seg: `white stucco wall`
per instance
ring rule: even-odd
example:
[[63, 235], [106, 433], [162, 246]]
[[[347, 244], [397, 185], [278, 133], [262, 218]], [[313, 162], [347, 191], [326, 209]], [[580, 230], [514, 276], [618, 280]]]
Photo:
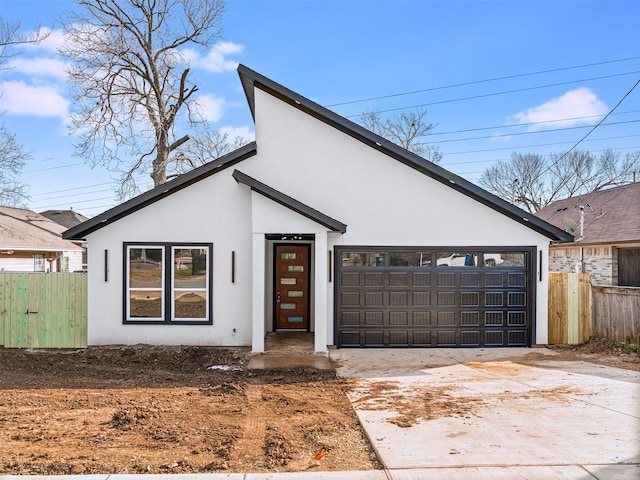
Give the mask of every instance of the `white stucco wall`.
[[[88, 344], [134, 344], [139, 343], [177, 345], [214, 345], [251, 346], [251, 319], [252, 257], [250, 191], [236, 184], [229, 170], [208, 178], [88, 235], [87, 240], [89, 251], [89, 279]], [[213, 243], [213, 285], [212, 289], [213, 325], [123, 325], [123, 242], [194, 242]], [[235, 251], [235, 283], [231, 283], [231, 251]], [[104, 250], [108, 250], [108, 281], [104, 280]]]

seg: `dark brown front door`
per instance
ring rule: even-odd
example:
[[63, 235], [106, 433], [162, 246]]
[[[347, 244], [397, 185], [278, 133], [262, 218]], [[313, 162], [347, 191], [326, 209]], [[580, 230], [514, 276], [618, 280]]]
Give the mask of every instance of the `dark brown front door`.
[[309, 245], [275, 245], [275, 282], [274, 286], [275, 324], [275, 329], [301, 329], [308, 330], [309, 324]]

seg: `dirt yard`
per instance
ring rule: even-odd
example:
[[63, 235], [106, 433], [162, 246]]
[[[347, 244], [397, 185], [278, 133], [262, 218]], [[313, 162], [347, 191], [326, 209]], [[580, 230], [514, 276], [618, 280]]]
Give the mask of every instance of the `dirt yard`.
[[[0, 474], [162, 473], [366, 470], [380, 468], [344, 392], [348, 386], [331, 371], [300, 369], [267, 371], [247, 370], [248, 350], [239, 349], [131, 346], [127, 347], [99, 347], [70, 351], [49, 351], [0, 349]], [[326, 452], [318, 466], [313, 458], [323, 447]]]
[[[84, 350], [56, 351], [0, 349], [0, 474], [179, 473], [211, 472], [322, 471], [364, 470], [380, 468], [345, 394], [348, 389], [357, 389], [357, 382], [337, 379], [334, 372], [310, 369], [266, 370], [247, 370], [248, 349], [131, 346], [127, 347], [92, 347]], [[403, 396], [393, 395], [393, 385], [380, 385], [378, 394], [397, 404], [399, 426], [409, 426], [418, 418], [427, 419], [444, 415], [468, 415], [479, 405], [469, 401], [455, 402], [446, 391], [433, 391], [422, 400], [423, 409], [416, 414]], [[640, 371], [640, 354], [625, 353], [611, 342], [597, 340], [578, 347], [552, 347], [558, 354], [555, 359], [584, 361]], [[317, 465], [314, 457], [322, 448], [327, 452]]]

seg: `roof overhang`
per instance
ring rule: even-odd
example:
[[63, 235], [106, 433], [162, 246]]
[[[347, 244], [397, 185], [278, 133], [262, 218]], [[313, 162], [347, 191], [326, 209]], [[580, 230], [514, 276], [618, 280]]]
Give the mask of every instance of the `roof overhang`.
[[277, 203], [333, 231], [344, 234], [347, 228], [346, 224], [342, 223], [323, 213], [255, 179], [235, 169], [232, 176], [237, 182], [246, 185], [252, 190]]
[[82, 251], [82, 248], [78, 247], [63, 248], [37, 247], [22, 246], [18, 247], [6, 246], [2, 246], [0, 249], [0, 253], [5, 253], [9, 251], [34, 252], [59, 252], [78, 251]]

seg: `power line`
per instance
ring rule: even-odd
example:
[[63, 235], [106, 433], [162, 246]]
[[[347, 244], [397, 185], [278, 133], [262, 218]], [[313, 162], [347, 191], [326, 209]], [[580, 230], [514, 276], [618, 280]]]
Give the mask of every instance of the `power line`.
[[602, 65], [640, 59], [640, 57], [629, 57], [629, 58], [605, 61], [568, 67], [559, 68], [527, 73], [511, 75], [461, 83], [423, 89], [380, 96], [325, 105], [328, 107], [333, 107], [365, 102], [375, 100], [379, 100], [422, 93], [426, 92], [472, 85], [496, 81], [523, 77], [569, 70]]
[[[454, 155], [476, 153], [480, 153], [493, 151], [508, 150], [514, 150], [528, 148], [547, 147], [545, 146], [564, 145], [568, 144], [572, 142], [556, 142], [540, 144], [528, 145], [521, 146], [515, 147], [512, 146], [478, 150], [467, 151], [453, 152], [446, 153], [447, 156]], [[610, 137], [605, 137], [589, 141], [595, 141], [610, 140], [624, 138], [635, 137], [640, 136], [640, 134], [634, 134], [630, 135], [626, 135]]]
[[[587, 116], [573, 117], [542, 121], [503, 125], [486, 127], [482, 127], [458, 130], [454, 131], [438, 132], [429, 133], [428, 136], [446, 135], [451, 134], [490, 130], [540, 125], [551, 123], [556, 123], [579, 120], [584, 120], [594, 118], [599, 118], [603, 115], [589, 115]], [[640, 112], [640, 110], [627, 110], [629, 111], [613, 113], [613, 115], [621, 115]], [[550, 131], [549, 129], [544, 131]]]
[[558, 159], [558, 163], [561, 160], [572, 151], [583, 141], [611, 115], [620, 105], [633, 91], [640, 83], [639, 79], [634, 85], [620, 100], [601, 120], [601, 121], [594, 125], [592, 129], [588, 132], [569, 150]]
[[[622, 76], [638, 74], [640, 71], [634, 71], [632, 72], [628, 72], [584, 79], [561, 82], [557, 83], [504, 91], [496, 92], [485, 94], [458, 98], [439, 101], [404, 107], [400, 107], [382, 110], [376, 110], [376, 113], [387, 113], [402, 110], [407, 110], [430, 106], [457, 102], [504, 95], [515, 93], [559, 86], [583, 82], [613, 78]], [[345, 118], [355, 118], [360, 117], [363, 113], [350, 115]]]
[[[510, 137], [526, 135], [531, 135], [545, 133], [549, 133], [588, 128], [594, 125], [585, 125], [583, 126], [563, 127], [552, 129], [510, 133], [485, 136], [471, 137], [459, 139], [438, 140], [438, 141], [429, 142], [429, 144], [435, 144], [457, 142], [495, 138]], [[606, 124], [606, 126], [612, 126], [640, 122], [640, 118], [639, 120], [632, 120], [617, 122]]]

